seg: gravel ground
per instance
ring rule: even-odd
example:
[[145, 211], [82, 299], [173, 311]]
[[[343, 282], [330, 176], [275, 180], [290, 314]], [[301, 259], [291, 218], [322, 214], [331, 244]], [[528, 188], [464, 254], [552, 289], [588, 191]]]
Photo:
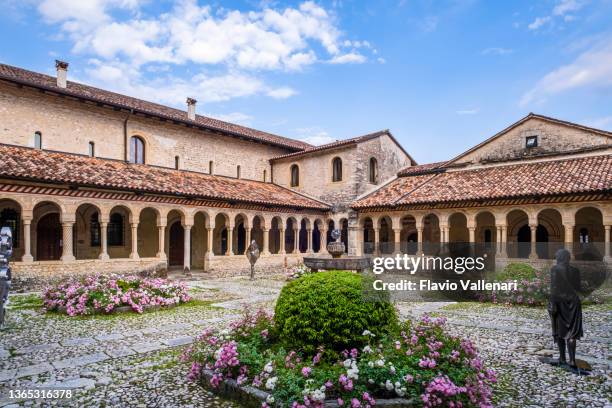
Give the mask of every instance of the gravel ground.
[[[216, 396], [186, 380], [187, 366], [177, 360], [183, 350], [203, 328], [211, 325], [222, 326], [237, 318], [244, 307], [271, 309], [284, 282], [280, 278], [258, 279], [252, 282], [245, 278], [204, 279], [195, 275], [187, 283], [197, 301], [185, 306], [138, 315], [130, 313], [108, 316], [70, 318], [62, 315], [42, 313], [31, 295], [12, 298], [13, 309], [8, 311], [8, 329], [0, 333], [0, 406], [139, 407], [232, 407], [237, 405]], [[578, 345], [578, 356], [593, 365], [592, 375], [581, 377], [539, 362], [538, 355], [551, 355], [553, 348], [546, 311], [542, 308], [509, 307], [475, 303], [405, 302], [398, 305], [401, 315], [408, 318], [427, 312], [448, 317], [448, 330], [454, 334], [472, 339], [478, 347], [487, 365], [498, 372], [499, 381], [495, 391], [495, 405], [502, 407], [612, 407], [612, 375], [610, 357], [612, 325], [612, 313], [609, 305], [585, 306], [584, 311], [585, 338]], [[9, 391], [52, 387], [72, 389], [72, 399], [56, 400], [9, 399]]]

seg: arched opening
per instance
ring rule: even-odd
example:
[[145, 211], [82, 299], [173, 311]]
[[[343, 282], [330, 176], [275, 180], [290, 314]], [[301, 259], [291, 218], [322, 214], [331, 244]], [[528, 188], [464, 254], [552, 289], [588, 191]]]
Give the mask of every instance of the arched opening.
[[169, 247], [168, 262], [169, 266], [184, 266], [184, 229], [180, 220], [175, 220], [171, 225], [169, 231]]
[[332, 233], [335, 228], [335, 224], [334, 220], [329, 220], [327, 224], [328, 224], [327, 233], [326, 239], [328, 243], [334, 242], [335, 241], [333, 237], [332, 238]]
[[107, 228], [107, 241], [109, 257], [112, 258], [128, 258], [131, 251], [131, 229], [129, 224], [131, 215], [130, 209], [122, 206], [117, 206], [110, 210], [109, 221]]
[[508, 227], [508, 246], [507, 250], [509, 258], [528, 258], [531, 250], [531, 234], [529, 226], [529, 220], [527, 214], [521, 210], [513, 210], [507, 214], [506, 219]]
[[574, 244], [574, 249], [575, 259], [580, 260], [602, 260], [605, 253], [604, 243], [605, 239], [605, 230], [603, 224], [603, 216], [599, 209], [592, 207], [585, 207], [577, 211], [575, 215]]
[[309, 223], [306, 219], [302, 219], [300, 223], [299, 238], [299, 251], [302, 253], [306, 253], [308, 249], [308, 229]]
[[295, 164], [293, 164], [290, 168], [290, 183], [291, 187], [295, 187], [299, 186], [299, 167]]
[[33, 222], [36, 226], [34, 239], [36, 243], [34, 247], [36, 251], [33, 258], [37, 261], [42, 261], [59, 260], [62, 255], [63, 241], [61, 221], [61, 210], [57, 204], [50, 202], [42, 202], [35, 206], [33, 214]]
[[264, 238], [263, 240], [264, 234], [263, 229], [265, 225], [264, 220], [261, 216], [255, 216], [252, 221], [251, 235], [250, 239], [247, 239], [247, 248], [251, 240], [255, 240], [256, 243], [261, 252], [263, 250], [264, 244]]
[[363, 252], [366, 254], [373, 254], [375, 251], [375, 238], [374, 225], [372, 220], [370, 217], [366, 217], [363, 221]]
[[228, 235], [227, 230], [229, 223], [229, 217], [223, 213], [218, 213], [215, 218], [215, 227], [213, 233], [213, 251], [215, 255], [226, 255], [228, 251]]
[[340, 220], [341, 230], [341, 241], [344, 243], [345, 247], [345, 253], [348, 253], [348, 246], [349, 248], [348, 241], [348, 220], [344, 218]]
[[422, 250], [424, 254], [432, 255], [437, 254], [440, 250], [440, 225], [438, 216], [434, 214], [429, 214], [422, 219], [423, 234], [422, 232]]
[[562, 217], [559, 211], [555, 209], [546, 209], [538, 212], [538, 226], [536, 232], [536, 249], [538, 257], [542, 259], [554, 259], [555, 254], [560, 248], [564, 247], [565, 230], [562, 221]]
[[341, 158], [337, 157], [335, 157], [332, 161], [332, 180], [333, 182], [337, 182], [342, 181], [342, 162]]
[[159, 230], [157, 226], [158, 218], [158, 211], [152, 208], [148, 207], [141, 211], [139, 219], [139, 223], [137, 231], [138, 243], [138, 251], [139, 257], [147, 258], [148, 257], [155, 257], [159, 251]]
[[82, 204], [77, 208], [75, 216], [75, 221], [73, 232], [75, 243], [73, 247], [75, 257], [77, 260], [86, 259], [97, 259], [101, 251], [101, 242], [100, 213], [99, 208], [91, 204]]
[[245, 215], [238, 214], [235, 219], [232, 241], [232, 249], [234, 254], [239, 255], [244, 255], [247, 245], [247, 235], [246, 237], [247, 220]]
[[394, 233], [392, 229], [392, 222], [390, 218], [386, 216], [379, 218], [379, 250], [381, 254], [388, 254], [393, 253], [394, 239]]
[[312, 233], [312, 240], [313, 252], [318, 253], [320, 252], [321, 248], [321, 234], [320, 225], [322, 225], [322, 221], [317, 219], [314, 223], [314, 227]]
[[0, 199], [0, 227], [8, 227], [11, 229], [13, 244], [13, 259], [18, 260], [22, 258], [24, 254], [25, 243], [23, 241], [23, 228], [21, 220], [21, 213], [22, 213], [20, 204], [13, 200], [7, 199]]
[[490, 212], [484, 211], [477, 214], [476, 219], [475, 242], [476, 256], [482, 256], [486, 253], [488, 257], [493, 254], [494, 242], [496, 242], [497, 233], [496, 229], [495, 216]]
[[42, 134], [40, 131], [36, 131], [34, 134], [34, 147], [37, 149], [42, 149]]
[[418, 250], [418, 235], [416, 225], [416, 219], [410, 215], [405, 215], [401, 220], [400, 244], [399, 249], [401, 253], [412, 254], [416, 254]]
[[141, 137], [137, 136], [132, 136], [130, 139], [130, 163], [143, 164], [145, 163], [145, 142]]
[[373, 157], [369, 159], [369, 182], [375, 184], [377, 184], [378, 180], [378, 168], [377, 159]]
[[462, 213], [454, 213], [449, 218], [449, 250], [452, 256], [470, 256], [470, 247], [469, 232], [467, 226], [467, 217]]
[[274, 217], [271, 222], [271, 226], [269, 232], [269, 249], [270, 253], [274, 254], [278, 254], [280, 251], [280, 241], [281, 237], [280, 230], [283, 225], [282, 219], [279, 217]]
[[295, 241], [295, 231], [298, 227], [297, 221], [292, 217], [287, 219], [286, 223], [285, 234], [285, 249], [287, 253], [292, 253], [295, 251], [297, 243]]
[[198, 211], [194, 217], [194, 224], [191, 230], [191, 266], [195, 269], [205, 269], [205, 259], [208, 246], [208, 233], [207, 228], [209, 225], [208, 215], [202, 211]]

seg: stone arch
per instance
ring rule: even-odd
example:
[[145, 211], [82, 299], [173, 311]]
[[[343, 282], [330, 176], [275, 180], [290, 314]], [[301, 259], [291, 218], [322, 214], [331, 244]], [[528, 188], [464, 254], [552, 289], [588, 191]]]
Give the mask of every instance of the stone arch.
[[251, 235], [247, 241], [247, 248], [249, 244], [250, 246], [250, 241], [255, 240], [256, 243], [262, 252], [264, 248], [264, 229], [266, 228], [265, 219], [262, 215], [256, 215], [252, 217], [251, 226]]
[[327, 231], [326, 242], [329, 243], [330, 243], [335, 241], [332, 236], [332, 233], [333, 231], [336, 227], [336, 223], [333, 219], [329, 219], [326, 221], [327, 227]]
[[394, 239], [393, 222], [391, 216], [384, 215], [379, 217], [377, 222], [379, 230], [379, 246], [378, 251], [382, 254], [388, 254], [393, 253]]
[[322, 248], [321, 232], [323, 228], [323, 222], [320, 218], [316, 218], [313, 223], [312, 236], [312, 249], [314, 253], [319, 253]]
[[417, 223], [416, 219], [413, 215], [407, 214], [400, 218], [400, 225], [401, 229], [400, 236], [400, 247], [399, 245], [400, 252], [410, 254], [416, 254], [418, 250], [418, 238]]
[[33, 210], [32, 231], [33, 229], [32, 240], [32, 245], [34, 260], [39, 261], [52, 261], [61, 259], [64, 244], [63, 240], [62, 221], [62, 207], [55, 201], [38, 200]]
[[205, 269], [205, 259], [208, 246], [208, 229], [211, 225], [211, 221], [208, 212], [202, 209], [198, 209], [193, 216], [193, 227], [191, 228], [190, 241], [190, 259], [191, 267], [195, 269]]
[[421, 247], [424, 254], [435, 254], [439, 252], [440, 248], [440, 223], [441, 217], [438, 213], [432, 212], [425, 215], [421, 220], [421, 224], [423, 229], [422, 236], [422, 242], [417, 244], [421, 246]]
[[464, 212], [459, 211], [451, 214], [448, 219], [449, 231], [449, 250], [453, 256], [470, 256], [470, 243], [468, 226], [469, 218]]
[[529, 225], [529, 217], [528, 213], [521, 209], [511, 209], [506, 214], [508, 245], [507, 249], [509, 258], [525, 258], [529, 257], [531, 241]]
[[303, 217], [300, 221], [300, 227], [298, 237], [299, 235], [299, 252], [306, 253], [308, 249], [308, 232], [311, 228], [311, 223], [309, 218]]
[[185, 226], [186, 214], [180, 209], [172, 208], [167, 214], [167, 224], [165, 241], [167, 249], [168, 263], [168, 267], [180, 267], [184, 268], [185, 258]]
[[285, 230], [285, 249], [287, 253], [297, 252], [297, 248], [296, 235], [295, 231], [299, 229], [300, 224], [298, 223], [296, 217], [291, 216], [286, 219]]
[[213, 249], [214, 255], [230, 255], [230, 249], [228, 243], [228, 230], [230, 226], [230, 219], [229, 215], [223, 212], [220, 212], [215, 215], [215, 227], [213, 233]]
[[75, 209], [75, 222], [73, 228], [74, 245], [73, 246], [74, 255], [77, 260], [82, 259], [96, 259], [100, 256], [102, 241], [100, 224], [102, 215], [101, 208], [95, 204], [89, 203], [82, 203]]
[[561, 212], [555, 208], [546, 208], [538, 211], [537, 216], [536, 245], [536, 251], [539, 258], [544, 259], [553, 259], [556, 251], [564, 247], [565, 230], [563, 224]]
[[244, 254], [248, 245], [247, 229], [249, 229], [249, 220], [247, 216], [243, 213], [238, 213], [234, 218], [234, 224], [232, 242], [232, 249], [233, 254], [237, 254], [242, 255]]
[[0, 201], [0, 228], [4, 227], [8, 227], [11, 229], [13, 241], [13, 259], [21, 259], [25, 252], [25, 238], [23, 221], [24, 215], [24, 206], [21, 200], [10, 198], [2, 198]]
[[279, 254], [281, 247], [281, 230], [284, 230], [284, 223], [283, 219], [279, 216], [274, 216], [270, 223], [270, 229], [268, 233], [269, 235], [269, 249], [270, 253], [275, 254]]
[[576, 211], [575, 216], [574, 240], [575, 244], [574, 248], [575, 258], [578, 260], [602, 260], [605, 253], [605, 249], [604, 245], [605, 239], [605, 230], [603, 222], [603, 211], [595, 205], [589, 205], [580, 208]]
[[371, 217], [368, 216], [361, 219], [360, 221], [362, 229], [363, 237], [363, 254], [371, 254], [375, 253], [375, 239], [374, 222]]
[[349, 249], [348, 240], [348, 225], [349, 223], [347, 218], [341, 218], [338, 223], [339, 223], [340, 228], [341, 232], [341, 241], [344, 243], [345, 247], [345, 253], [348, 253], [348, 247]]

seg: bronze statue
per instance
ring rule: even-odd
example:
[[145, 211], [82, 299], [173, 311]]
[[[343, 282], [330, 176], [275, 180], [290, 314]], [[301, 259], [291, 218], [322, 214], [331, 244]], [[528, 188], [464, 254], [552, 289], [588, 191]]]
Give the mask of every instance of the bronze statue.
[[260, 251], [257, 244], [255, 240], [252, 240], [252, 241], [248, 248], [247, 247], [246, 255], [248, 260], [249, 260], [251, 267], [250, 279], [252, 280], [254, 279], [255, 271], [254, 267], [260, 255]]
[[557, 344], [559, 351], [558, 365], [566, 365], [566, 345], [569, 353], [569, 365], [572, 369], [576, 369], [576, 341], [583, 336], [581, 301], [579, 295], [581, 283], [579, 269], [570, 265], [570, 251], [561, 248], [556, 254], [556, 264], [551, 269], [550, 275], [551, 279], [551, 287], [548, 307], [548, 311], [551, 318], [553, 339]]

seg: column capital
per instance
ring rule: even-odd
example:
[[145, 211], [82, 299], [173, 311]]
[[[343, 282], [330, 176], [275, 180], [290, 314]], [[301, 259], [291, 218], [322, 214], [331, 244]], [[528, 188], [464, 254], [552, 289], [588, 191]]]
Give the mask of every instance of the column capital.
[[193, 226], [193, 224], [184, 224], [183, 227], [185, 229], [191, 229]]

